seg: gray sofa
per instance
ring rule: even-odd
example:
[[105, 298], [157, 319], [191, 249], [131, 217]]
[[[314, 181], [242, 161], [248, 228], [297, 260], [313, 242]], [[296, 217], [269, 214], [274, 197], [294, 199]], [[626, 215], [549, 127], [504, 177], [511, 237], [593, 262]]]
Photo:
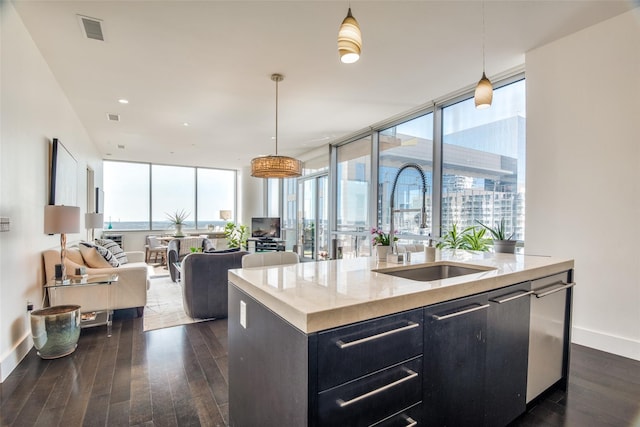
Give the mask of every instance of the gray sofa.
[[183, 295], [183, 303], [186, 314], [193, 318], [205, 319], [218, 318], [226, 318], [228, 313], [228, 269], [241, 268], [242, 264], [242, 257], [248, 253], [244, 251], [233, 251], [231, 252], [209, 253], [195, 253], [189, 254], [182, 260], [182, 274], [181, 283]]
[[184, 238], [176, 238], [169, 241], [167, 248], [167, 263], [172, 281], [177, 282], [180, 277], [180, 273], [175, 267], [174, 263], [182, 261], [185, 257], [191, 253], [191, 247], [195, 247], [200, 249], [203, 251], [210, 250], [214, 250], [213, 243], [208, 238], [198, 237], [186, 237]]

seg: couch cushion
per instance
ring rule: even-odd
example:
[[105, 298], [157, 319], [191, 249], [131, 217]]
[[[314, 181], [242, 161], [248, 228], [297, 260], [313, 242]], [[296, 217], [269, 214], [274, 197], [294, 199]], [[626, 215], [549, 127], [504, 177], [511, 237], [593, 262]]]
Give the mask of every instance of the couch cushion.
[[120, 265], [128, 263], [127, 255], [119, 245], [114, 241], [110, 239], [95, 239], [97, 245], [103, 247], [111, 252], [118, 261]]
[[88, 267], [95, 268], [100, 268], [119, 267], [119, 262], [110, 251], [103, 247], [86, 242], [81, 242], [79, 246], [82, 256]]
[[67, 259], [72, 261], [77, 264], [81, 266], [85, 264], [85, 262], [83, 258], [79, 248], [77, 247], [68, 247], [67, 250], [66, 255]]

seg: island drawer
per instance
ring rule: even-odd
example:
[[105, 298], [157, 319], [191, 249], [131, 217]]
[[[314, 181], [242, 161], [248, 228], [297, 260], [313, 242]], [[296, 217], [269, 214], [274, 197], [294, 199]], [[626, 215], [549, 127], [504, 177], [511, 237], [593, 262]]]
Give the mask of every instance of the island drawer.
[[353, 325], [337, 328], [318, 334], [318, 387], [320, 391], [324, 390], [422, 354], [423, 350], [423, 316], [421, 308], [397, 314], [370, 320]]
[[370, 426], [372, 427], [409, 427], [422, 426], [423, 415], [422, 402], [418, 403], [411, 407], [399, 412]]
[[319, 426], [368, 426], [397, 414], [404, 409], [420, 402], [422, 398], [422, 357], [417, 357], [334, 388], [321, 392], [318, 397], [318, 408]]

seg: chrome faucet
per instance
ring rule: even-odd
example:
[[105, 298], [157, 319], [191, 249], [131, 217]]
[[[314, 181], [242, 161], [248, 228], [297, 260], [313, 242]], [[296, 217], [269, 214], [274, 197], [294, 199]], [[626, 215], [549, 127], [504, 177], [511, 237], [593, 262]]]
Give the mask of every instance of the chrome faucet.
[[394, 179], [391, 192], [390, 207], [390, 227], [389, 238], [392, 254], [397, 254], [397, 246], [395, 243], [394, 218], [395, 196], [395, 192], [398, 180], [403, 171], [409, 168], [412, 168], [418, 171], [422, 179], [422, 197], [421, 220], [420, 228], [422, 229], [426, 228], [426, 191], [427, 193], [426, 177], [424, 171], [421, 166], [415, 163], [407, 163], [400, 167]]

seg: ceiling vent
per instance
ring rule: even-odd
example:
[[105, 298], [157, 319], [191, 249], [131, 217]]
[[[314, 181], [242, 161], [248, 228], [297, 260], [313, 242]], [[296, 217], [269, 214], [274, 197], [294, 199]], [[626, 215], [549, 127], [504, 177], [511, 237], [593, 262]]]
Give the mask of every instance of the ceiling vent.
[[107, 113], [108, 120], [118, 122], [120, 121], [120, 117], [119, 114], [109, 113]]
[[101, 20], [80, 15], [78, 15], [83, 33], [86, 38], [102, 41], [104, 41], [104, 35], [102, 27], [102, 20]]

